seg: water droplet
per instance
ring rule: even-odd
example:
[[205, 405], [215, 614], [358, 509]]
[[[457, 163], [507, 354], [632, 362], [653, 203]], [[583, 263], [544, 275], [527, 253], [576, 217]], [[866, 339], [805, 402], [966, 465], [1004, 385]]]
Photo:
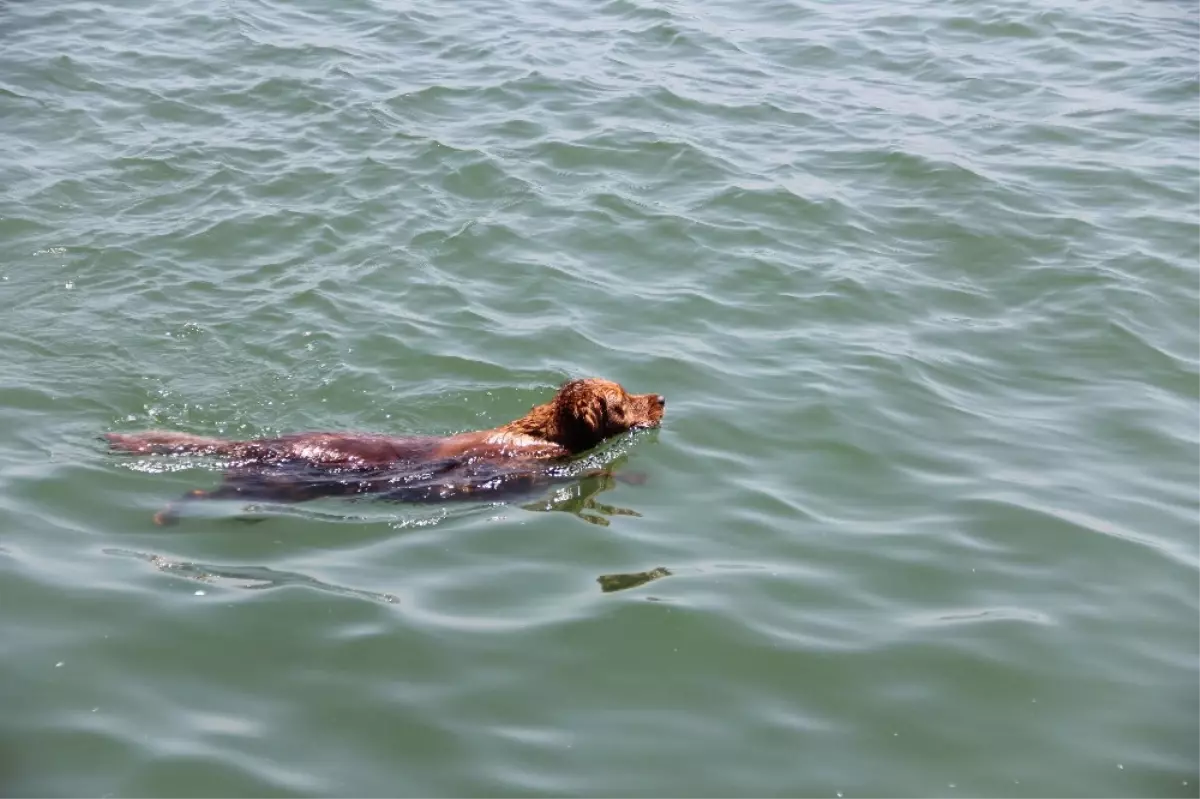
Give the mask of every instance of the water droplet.
[[207, 593], [203, 590], [198, 590], [194, 592], [196, 596], [203, 596]]
[[68, 281], [64, 283], [64, 288], [69, 290], [74, 288], [75, 284], [74, 281]]
[[1119, 770], [1123, 770], [1124, 768], [1123, 764], [1119, 764], [1118, 762], [1117, 767]]
[[64, 662], [60, 661], [55, 664], [55, 668], [61, 668], [64, 664]]

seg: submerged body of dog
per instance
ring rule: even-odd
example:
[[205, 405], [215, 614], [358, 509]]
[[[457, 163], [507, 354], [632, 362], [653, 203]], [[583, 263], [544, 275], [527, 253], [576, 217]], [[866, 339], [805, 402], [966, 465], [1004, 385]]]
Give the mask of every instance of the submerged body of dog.
[[[135, 454], [191, 454], [221, 457], [231, 461], [222, 485], [214, 491], [192, 491], [185, 500], [233, 498], [275, 501], [302, 501], [320, 497], [372, 493], [407, 501], [431, 501], [473, 497], [497, 497], [506, 492], [531, 490], [556, 476], [555, 464], [588, 450], [611, 437], [630, 430], [659, 425], [666, 403], [660, 394], [630, 395], [616, 382], [591, 378], [566, 382], [550, 402], [533, 407], [526, 415], [501, 427], [442, 437], [424, 436], [406, 437], [345, 433], [314, 432], [243, 441], [233, 441], [174, 432], [111, 433], [104, 435], [114, 450]], [[178, 515], [174, 505], [156, 515], [157, 523], [168, 523]]]

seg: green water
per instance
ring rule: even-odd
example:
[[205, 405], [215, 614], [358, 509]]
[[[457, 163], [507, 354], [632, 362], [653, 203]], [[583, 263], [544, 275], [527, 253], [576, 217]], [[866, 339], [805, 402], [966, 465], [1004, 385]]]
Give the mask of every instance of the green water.
[[[659, 2], [451, 3], [132, 0], [0, 3], [0, 795], [1197, 796], [1200, 789], [1200, 425], [1199, 12], [1192, 2]], [[181, 491], [215, 485], [214, 463], [133, 461], [106, 454], [97, 435], [153, 427], [241, 437], [318, 428], [437, 434], [500, 424], [545, 399], [565, 377], [599, 375], [669, 398], [665, 427], [599, 453], [644, 484], [583, 482], [523, 505], [412, 506], [331, 501], [289, 507], [221, 506], [164, 531], [150, 515]]]

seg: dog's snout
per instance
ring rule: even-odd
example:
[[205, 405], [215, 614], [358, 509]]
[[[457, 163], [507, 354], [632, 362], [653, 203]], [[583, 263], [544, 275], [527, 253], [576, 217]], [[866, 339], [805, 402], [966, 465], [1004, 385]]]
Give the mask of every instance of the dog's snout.
[[657, 405], [661, 408], [665, 407], [666, 402], [666, 398], [662, 395], [655, 395], [655, 401]]

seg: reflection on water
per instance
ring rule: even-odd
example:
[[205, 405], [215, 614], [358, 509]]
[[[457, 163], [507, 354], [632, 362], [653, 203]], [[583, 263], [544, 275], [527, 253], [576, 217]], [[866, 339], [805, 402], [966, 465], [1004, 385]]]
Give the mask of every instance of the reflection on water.
[[[114, 548], [104, 549], [105, 554], [137, 558], [148, 562], [161, 571], [196, 581], [224, 586], [255, 590], [299, 585], [348, 596], [355, 596], [388, 603], [399, 603], [399, 598], [392, 594], [367, 591], [330, 584], [300, 573], [249, 565], [226, 566], [175, 560], [159, 554]], [[620, 483], [639, 485], [645, 482], [646, 476], [640, 473], [618, 474], [612, 469], [626, 460], [627, 456], [622, 455], [614, 459], [604, 468], [585, 472], [574, 478], [574, 482], [556, 487], [549, 495], [521, 506], [525, 510], [541, 512], [566, 512], [592, 524], [608, 526], [612, 516], [641, 516], [635, 510], [599, 502], [597, 496], [616, 487]], [[602, 591], [608, 593], [633, 588], [672, 574], [667, 568], [661, 567], [643, 572], [597, 576]], [[248, 512], [266, 509], [287, 512], [287, 506], [250, 505], [231, 518], [236, 521], [250, 523], [265, 521], [267, 517], [244, 515]]]
[[[160, 554], [115, 548], [107, 548], [102, 551], [108, 555], [141, 559], [163, 572], [199, 582], [218, 586], [254, 590], [269, 589], [290, 586], [303, 586], [333, 593], [397, 605], [400, 600], [395, 594], [367, 591], [331, 584], [300, 573], [250, 565], [224, 566], [186, 561], [174, 560]], [[659, 567], [643, 572], [601, 575], [596, 578], [603, 592], [608, 593], [634, 588], [672, 574], [666, 567]]]
[[[594, 497], [621, 482], [630, 485], [644, 485], [647, 476], [640, 473], [617, 474], [615, 469], [629, 459], [626, 450], [619, 446], [600, 449], [569, 463], [534, 464], [483, 459], [443, 459], [436, 461], [400, 462], [381, 469], [333, 468], [302, 463], [236, 463], [224, 465], [223, 482], [213, 490], [194, 489], [164, 507], [154, 517], [156, 525], [175, 524], [185, 515], [195, 515], [204, 505], [231, 500], [267, 502], [267, 506], [253, 505], [252, 509], [330, 498], [382, 500], [402, 504], [485, 503], [496, 505], [528, 500], [551, 488], [551, 493], [522, 507], [532, 511], [555, 510], [569, 512], [590, 523], [607, 526], [609, 516], [640, 516], [635, 511], [598, 502]], [[146, 459], [152, 468], [160, 468], [163, 458]], [[633, 435], [623, 437], [626, 448], [633, 441]]]
[[587, 522], [602, 526], [610, 526], [610, 516], [632, 516], [637, 517], [641, 515], [634, 510], [600, 502], [596, 498], [599, 494], [612, 489], [619, 483], [639, 485], [645, 482], [645, 476], [639, 473], [619, 474], [612, 470], [627, 458], [623, 456], [611, 462], [608, 468], [587, 473], [575, 483], [555, 488], [549, 495], [536, 501], [521, 505], [524, 509], [534, 511], [558, 511], [570, 513]]
[[392, 604], [400, 602], [394, 594], [366, 591], [330, 584], [296, 572], [283, 571], [257, 566], [222, 566], [175, 560], [157, 554], [114, 548], [103, 549], [105, 554], [136, 558], [147, 561], [163, 572], [210, 584], [254, 590], [276, 588], [288, 586], [303, 586], [347, 596], [353, 596]]
[[[550, 473], [540, 475], [537, 481], [520, 481], [515, 479], [506, 483], [493, 478], [492, 484], [470, 492], [462, 492], [450, 497], [436, 497], [423, 494], [390, 493], [353, 496], [356, 501], [398, 503], [409, 507], [469, 503], [494, 506], [520, 502], [523, 509], [531, 511], [556, 511], [569, 513], [591, 524], [609, 526], [611, 516], [641, 516], [635, 510], [599, 502], [597, 496], [620, 485], [643, 485], [648, 478], [643, 473], [615, 471], [629, 458], [623, 454], [610, 460], [601, 468], [584, 469], [589, 461], [581, 461]], [[266, 516], [246, 514], [266, 512], [298, 515], [290, 504], [254, 503], [243, 506], [242, 513], [232, 518], [245, 522], [263, 521]], [[359, 516], [336, 515], [343, 520], [361, 520]], [[437, 523], [446, 517], [442, 514], [423, 523]], [[548, 485], [552, 487], [548, 494], [538, 495]], [[320, 518], [326, 519], [335, 514], [323, 513]], [[298, 514], [310, 516], [308, 508]]]
[[663, 577], [669, 576], [673, 573], [664, 567], [658, 567], [648, 571], [632, 573], [602, 575], [596, 578], [603, 592], [608, 593], [634, 588]]

